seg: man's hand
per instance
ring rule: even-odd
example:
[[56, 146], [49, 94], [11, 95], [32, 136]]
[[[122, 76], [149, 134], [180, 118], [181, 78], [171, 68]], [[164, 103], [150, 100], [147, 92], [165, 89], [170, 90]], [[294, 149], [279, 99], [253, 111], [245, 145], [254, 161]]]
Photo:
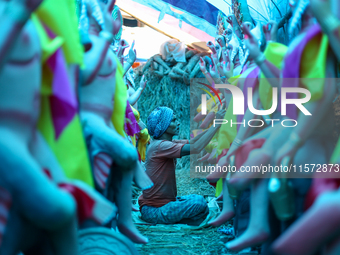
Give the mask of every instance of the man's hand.
[[[186, 146], [191, 146], [191, 151], [189, 150], [191, 154], [197, 154], [201, 152], [208, 144], [214, 136], [218, 130], [220, 126], [221, 125], [219, 125], [214, 126], [216, 127], [212, 126], [208, 129], [204, 133], [199, 135], [200, 136], [196, 138], [195, 141], [190, 142], [190, 145], [185, 145], [183, 148]], [[223, 113], [223, 111], [225, 115], [225, 110], [222, 110], [217, 113], [219, 117], [224, 116]], [[181, 151], [181, 155], [187, 155], [185, 149], [182, 149], [183, 153]]]
[[190, 139], [189, 144], [193, 144], [201, 138], [207, 131], [206, 129], [205, 131], [204, 131], [196, 136], [192, 139]]

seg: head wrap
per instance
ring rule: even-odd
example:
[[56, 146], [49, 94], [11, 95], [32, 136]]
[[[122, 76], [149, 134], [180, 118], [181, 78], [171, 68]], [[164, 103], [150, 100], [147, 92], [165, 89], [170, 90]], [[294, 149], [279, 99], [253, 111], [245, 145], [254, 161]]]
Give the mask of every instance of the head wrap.
[[155, 138], [159, 138], [168, 128], [169, 127], [173, 117], [173, 110], [167, 107], [157, 107], [149, 116], [147, 121], [149, 134]]

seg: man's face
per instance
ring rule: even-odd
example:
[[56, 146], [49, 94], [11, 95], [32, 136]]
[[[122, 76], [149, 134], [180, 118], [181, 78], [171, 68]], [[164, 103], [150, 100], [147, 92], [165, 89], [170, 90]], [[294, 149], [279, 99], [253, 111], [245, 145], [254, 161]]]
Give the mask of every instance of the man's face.
[[166, 133], [170, 134], [171, 135], [178, 135], [179, 133], [179, 129], [180, 125], [174, 113], [173, 116], [171, 123], [170, 124], [170, 125], [166, 131]]

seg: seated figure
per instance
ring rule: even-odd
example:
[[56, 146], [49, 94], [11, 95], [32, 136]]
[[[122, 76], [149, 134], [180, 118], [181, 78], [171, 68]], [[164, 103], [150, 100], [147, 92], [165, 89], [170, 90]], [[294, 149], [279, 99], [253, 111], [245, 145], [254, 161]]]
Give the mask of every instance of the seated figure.
[[[205, 148], [218, 130], [220, 126], [211, 127], [211, 128], [197, 136], [189, 142], [188, 140], [174, 141], [171, 139], [179, 133], [179, 123], [176, 116], [170, 108], [164, 107], [158, 107], [152, 112], [148, 118], [148, 129], [150, 134], [154, 139], [148, 147], [146, 158], [146, 172], [149, 176], [154, 184], [151, 189], [143, 191], [143, 195], [139, 197], [139, 202], [142, 219], [150, 223], [167, 224], [181, 223], [192, 225], [200, 225], [204, 220], [209, 212], [207, 204], [203, 197], [198, 195], [190, 195], [177, 197], [177, 192], [175, 172], [175, 159], [192, 154], [197, 154]], [[222, 110], [217, 113], [218, 118], [224, 116], [226, 110]]]

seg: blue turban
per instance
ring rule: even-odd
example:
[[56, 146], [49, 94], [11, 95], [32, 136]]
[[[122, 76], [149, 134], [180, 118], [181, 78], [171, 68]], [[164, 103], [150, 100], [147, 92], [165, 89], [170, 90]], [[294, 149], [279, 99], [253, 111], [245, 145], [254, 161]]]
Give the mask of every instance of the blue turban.
[[150, 135], [154, 138], [158, 138], [162, 135], [163, 135], [170, 125], [173, 117], [173, 110], [167, 107], [157, 107], [149, 116], [147, 121], [148, 125], [148, 131]]

